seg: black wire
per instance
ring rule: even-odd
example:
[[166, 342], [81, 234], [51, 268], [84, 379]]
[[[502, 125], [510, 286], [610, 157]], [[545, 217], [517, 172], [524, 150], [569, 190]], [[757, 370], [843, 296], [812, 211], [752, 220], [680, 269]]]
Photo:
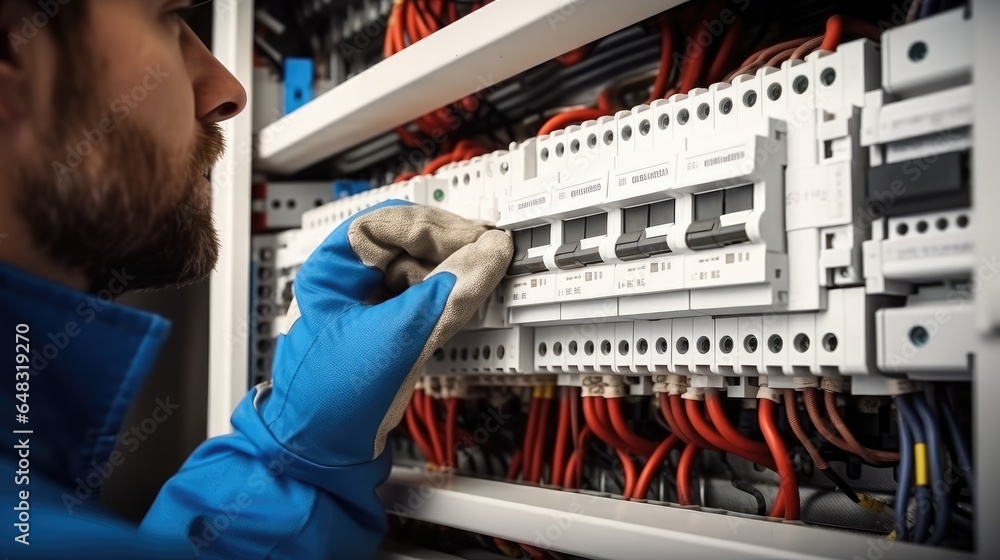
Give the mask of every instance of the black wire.
[[762, 516], [766, 515], [766, 500], [761, 491], [747, 482], [737, 477], [734, 469], [729, 461], [728, 454], [723, 452], [719, 452], [720, 457], [724, 468], [730, 481], [732, 487], [750, 495], [756, 499], [757, 503], [757, 515]]
[[952, 509], [950, 512], [950, 521], [952, 526], [965, 533], [972, 534], [974, 530], [972, 519], [964, 512], [958, 509]]
[[732, 487], [751, 495], [757, 500], [757, 506], [756, 515], [761, 516], [766, 516], [766, 500], [761, 491], [752, 485], [740, 479], [735, 479], [731, 481]]
[[[972, 495], [976, 495], [976, 486], [970, 449], [960, 426], [954, 404], [954, 398], [952, 387], [948, 386], [946, 395], [938, 400], [938, 409], [944, 417], [950, 440], [958, 458], [959, 466]], [[938, 396], [935, 391], [931, 396]]]
[[832, 482], [846, 495], [855, 503], [860, 503], [860, 499], [858, 495], [845, 480], [836, 473], [832, 468], [820, 469], [821, 473], [823, 474]]
[[[617, 486], [620, 490], [624, 490], [624, 472], [615, 469], [614, 467], [618, 460], [617, 455], [608, 451], [605, 445], [596, 441], [592, 441], [590, 447], [591, 453], [590, 457], [597, 459], [601, 464], [602, 469], [598, 470], [598, 476], [600, 470], [608, 471], [610, 474], [610, 478]], [[621, 477], [617, 476], [621, 472]]]
[[498, 109], [492, 102], [484, 97], [479, 100], [480, 106], [488, 109], [489, 113], [497, 118], [503, 130], [507, 134], [508, 138], [507, 143], [504, 143], [505, 146], [516, 140], [516, 137], [513, 131], [511, 119], [503, 112]]

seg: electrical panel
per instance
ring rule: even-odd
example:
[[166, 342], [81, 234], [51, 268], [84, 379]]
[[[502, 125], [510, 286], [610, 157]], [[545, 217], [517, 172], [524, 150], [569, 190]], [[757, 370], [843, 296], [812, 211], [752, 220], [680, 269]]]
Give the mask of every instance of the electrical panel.
[[[919, 15], [919, 6], [903, 21], [827, 49], [818, 46], [775, 64], [754, 63], [719, 81], [515, 141], [500, 150], [472, 152], [381, 187], [334, 199], [301, 212], [297, 228], [254, 238], [255, 266], [272, 269], [253, 286], [282, 310], [292, 301], [296, 271], [323, 240], [357, 212], [391, 198], [436, 207], [494, 225], [510, 234], [516, 250], [506, 278], [467, 326], [432, 354], [411, 405], [417, 418], [390, 441], [402, 465], [447, 469], [462, 474], [692, 508], [721, 515], [793, 520], [956, 549], [971, 548], [972, 466], [955, 409], [964, 408], [981, 343], [974, 323], [976, 284], [997, 271], [993, 263], [976, 261], [971, 172], [973, 133], [972, 23], [966, 7]], [[446, 420], [469, 441], [489, 410], [510, 410], [518, 419], [506, 452], [493, 455], [476, 446], [421, 444], [417, 431], [435, 436], [435, 405], [447, 402]], [[926, 477], [941, 480], [940, 463], [914, 450], [912, 406], [926, 422], [932, 408], [936, 436], [950, 440], [950, 465], [962, 473], [950, 482], [948, 505]], [[564, 448], [592, 450], [577, 426], [569, 437], [562, 418], [578, 420], [603, 443], [603, 462], [621, 466], [594, 472], [580, 463], [572, 485]], [[676, 464], [676, 472], [629, 486], [628, 457]], [[279, 312], [261, 323], [251, 366], [267, 371], [267, 335], [283, 322]], [[697, 500], [680, 489], [701, 448], [720, 452], [700, 459], [705, 475]], [[795, 500], [780, 500], [789, 476], [798, 477]], [[910, 460], [919, 463], [917, 483], [907, 482]], [[802, 428], [809, 423], [816, 432], [811, 444]], [[667, 432], [680, 440], [649, 441]], [[860, 508], [845, 511], [845, 494]], [[459, 426], [451, 407], [460, 407], [463, 420]]]
[[[704, 376], [706, 384], [722, 387], [727, 376], [766, 376], [774, 388], [821, 376], [865, 377], [864, 390], [889, 395], [895, 386], [882, 373], [934, 380], [933, 372], [949, 371], [940, 381], [966, 377], [973, 349], [942, 342], [951, 357], [915, 359], [913, 368], [892, 360], [893, 344], [909, 354], [937, 346], [930, 321], [938, 308], [968, 314], [962, 303], [931, 295], [944, 289], [958, 295], [973, 269], [968, 174], [971, 89], [968, 72], [894, 78], [890, 49], [903, 49], [913, 31], [886, 32], [883, 55], [867, 40], [747, 75], [572, 127], [421, 176], [306, 211], [295, 241], [279, 251], [279, 260], [297, 267], [337, 225], [361, 209], [392, 198], [440, 207], [471, 219], [490, 220], [511, 233], [516, 249], [509, 277], [463, 336], [468, 352], [487, 347], [498, 335], [482, 329], [502, 329], [510, 342], [542, 333], [565, 350], [543, 353], [536, 344], [528, 367], [490, 364], [488, 357], [454, 359], [449, 351], [428, 367], [428, 374], [568, 372], [663, 373]], [[913, 24], [923, 36], [947, 38], [969, 26], [959, 10]], [[585, 352], [588, 341], [598, 348], [610, 341], [614, 352]], [[915, 121], [906, 132], [897, 130], [902, 119]], [[974, 340], [948, 331], [958, 340]]]

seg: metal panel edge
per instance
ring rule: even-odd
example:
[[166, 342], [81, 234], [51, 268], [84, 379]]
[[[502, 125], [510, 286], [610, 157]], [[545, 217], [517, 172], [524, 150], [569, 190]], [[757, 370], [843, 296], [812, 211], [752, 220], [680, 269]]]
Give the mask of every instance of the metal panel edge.
[[[228, 148], [212, 173], [213, 210], [221, 244], [220, 256], [210, 287], [210, 331], [208, 436], [231, 432], [229, 418], [237, 403], [246, 393], [247, 350], [248, 336], [249, 258], [252, 137], [252, 110], [246, 110], [240, 115], [221, 124]], [[252, 107], [253, 0], [220, 0], [213, 3], [213, 52], [222, 63], [247, 89], [248, 107]]]

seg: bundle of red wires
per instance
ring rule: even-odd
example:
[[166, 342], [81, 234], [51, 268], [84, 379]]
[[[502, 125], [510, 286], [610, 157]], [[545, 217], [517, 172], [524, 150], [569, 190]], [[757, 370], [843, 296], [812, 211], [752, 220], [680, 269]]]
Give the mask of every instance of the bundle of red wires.
[[[481, 2], [459, 3], [452, 0], [397, 0], [393, 5], [387, 23], [383, 54], [386, 59], [422, 40], [450, 24], [487, 4], [492, 0], [485, 0]], [[438, 109], [416, 119], [413, 123], [422, 134], [431, 137], [444, 133], [454, 132], [455, 123], [461, 123], [462, 119], [456, 117], [456, 109], [460, 109], [464, 114], [473, 113], [480, 103], [471, 95], [450, 105]], [[414, 148], [419, 146], [419, 140], [405, 126], [397, 127], [397, 132], [404, 143]], [[407, 173], [407, 178], [414, 176]]]

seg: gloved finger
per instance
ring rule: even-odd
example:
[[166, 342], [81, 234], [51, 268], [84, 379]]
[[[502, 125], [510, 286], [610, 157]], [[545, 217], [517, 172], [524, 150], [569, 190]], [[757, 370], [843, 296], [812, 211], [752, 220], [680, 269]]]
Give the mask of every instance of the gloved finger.
[[[376, 306], [390, 308], [394, 311], [405, 309], [416, 309], [423, 313], [438, 313], [437, 321], [424, 343], [418, 358], [401, 383], [376, 434], [375, 445], [375, 457], [383, 451], [386, 434], [400, 422], [417, 378], [425, 363], [436, 349], [441, 347], [471, 319], [485, 301], [489, 299], [505, 274], [513, 255], [513, 244], [509, 236], [498, 230], [489, 230], [482, 234], [476, 241], [455, 251], [436, 268], [425, 281], [410, 288], [398, 297]], [[441, 284], [454, 282], [441, 305]], [[406, 313], [387, 314], [395, 322], [407, 322]], [[390, 333], [392, 327], [387, 324]]]
[[348, 237], [355, 252], [364, 264], [383, 270], [394, 259], [403, 253], [429, 263], [440, 263], [456, 251], [477, 240], [489, 227], [440, 209], [425, 206], [409, 205], [389, 208], [363, 216], [354, 222], [348, 232]]
[[414, 205], [401, 201], [387, 201], [359, 213], [336, 229], [305, 262], [297, 275], [294, 290], [298, 310], [315, 310], [320, 315], [335, 313], [351, 305], [368, 301], [372, 294], [382, 289], [385, 271], [390, 262], [404, 254], [432, 264], [439, 263], [462, 247], [474, 242], [489, 228], [439, 209]]
[[491, 230], [484, 233], [475, 243], [458, 250], [445, 260], [431, 273], [430, 277], [440, 274], [453, 273], [457, 279], [440, 320], [431, 338], [438, 336], [444, 340], [430, 342], [432, 351], [446, 342], [472, 318], [484, 302], [488, 300], [500, 282], [504, 277], [513, 255], [513, 244], [511, 238], [500, 230]]
[[397, 295], [424, 280], [436, 267], [436, 263], [428, 263], [404, 253], [390, 262], [385, 269], [385, 286], [390, 294]]

